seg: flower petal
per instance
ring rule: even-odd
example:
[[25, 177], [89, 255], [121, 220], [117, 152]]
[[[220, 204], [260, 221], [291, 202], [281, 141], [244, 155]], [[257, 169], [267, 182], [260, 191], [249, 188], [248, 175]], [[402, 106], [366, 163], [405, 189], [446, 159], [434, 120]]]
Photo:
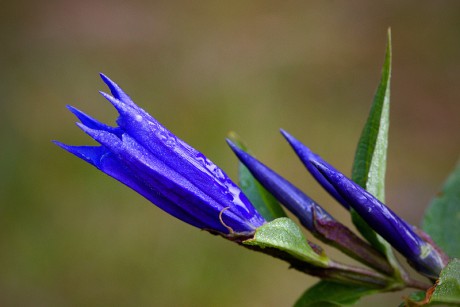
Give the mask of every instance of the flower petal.
[[100, 73], [100, 76], [104, 82], [109, 88], [113, 96], [117, 99], [125, 103], [134, 107], [136, 107], [135, 103], [134, 103], [128, 95], [114, 82], [108, 77], [102, 73]]
[[81, 111], [77, 109], [72, 106], [68, 105], [67, 108], [80, 120], [82, 124], [93, 129], [108, 131], [117, 135], [121, 135], [122, 132], [120, 128], [116, 127], [112, 127], [102, 123], [93, 118]]

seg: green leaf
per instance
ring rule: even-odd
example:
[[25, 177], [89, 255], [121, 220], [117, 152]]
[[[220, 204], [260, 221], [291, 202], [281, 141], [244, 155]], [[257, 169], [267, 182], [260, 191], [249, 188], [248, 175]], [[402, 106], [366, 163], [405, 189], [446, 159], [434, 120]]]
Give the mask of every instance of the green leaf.
[[[274, 196], [261, 185], [253, 176], [246, 166], [239, 161], [239, 186], [257, 210], [268, 222], [280, 217], [286, 217], [286, 214]], [[230, 132], [229, 137], [238, 147], [244, 151], [249, 153], [249, 151], [239, 136], [235, 132]]]
[[273, 248], [289, 254], [295, 258], [319, 267], [327, 267], [329, 262], [328, 257], [324, 254], [319, 254], [315, 252], [309, 244], [298, 226], [289, 218], [282, 217], [267, 223], [257, 229], [253, 238], [242, 242], [243, 244], [257, 246], [261, 248]]
[[303, 293], [301, 297], [297, 301], [294, 306], [299, 307], [326, 306], [350, 306], [357, 302], [361, 297], [379, 292], [374, 288], [370, 288], [363, 286], [359, 286], [326, 281], [320, 281]]
[[422, 291], [418, 291], [411, 294], [399, 307], [414, 306], [429, 306], [440, 305], [444, 306], [449, 305], [456, 306], [460, 306], [460, 259], [454, 258], [448, 264], [441, 272], [439, 278], [433, 287], [429, 288], [426, 292]]
[[422, 225], [423, 230], [428, 233], [435, 242], [451, 257], [460, 257], [460, 172], [460, 161], [453, 172], [446, 181], [441, 192], [435, 197], [426, 211]]
[[454, 259], [451, 260], [447, 266], [442, 270], [434, 291], [431, 297], [430, 304], [443, 304], [459, 306], [460, 304], [460, 259]]
[[[388, 29], [388, 40], [385, 58], [380, 83], [375, 94], [369, 116], [363, 130], [357, 148], [352, 173], [352, 180], [364, 188], [383, 202], [385, 197], [385, 178], [387, 154], [389, 122], [390, 94], [391, 64], [392, 55], [391, 48], [391, 31]], [[350, 210], [353, 222], [364, 237], [375, 247], [387, 256], [393, 267], [398, 268], [397, 262], [392, 249], [390, 245], [371, 228], [354, 210]]]
[[388, 29], [388, 40], [384, 64], [383, 66], [381, 80], [374, 97], [369, 116], [363, 130], [357, 148], [352, 173], [352, 179], [384, 203], [385, 191], [385, 179], [387, 152], [389, 123], [390, 93], [391, 65], [392, 54], [391, 49], [391, 33]]

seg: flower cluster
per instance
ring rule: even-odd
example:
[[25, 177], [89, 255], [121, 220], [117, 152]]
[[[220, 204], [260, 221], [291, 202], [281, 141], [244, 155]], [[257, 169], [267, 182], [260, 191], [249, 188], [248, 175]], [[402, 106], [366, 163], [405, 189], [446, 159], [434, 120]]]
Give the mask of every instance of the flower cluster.
[[[424, 234], [417, 234], [420, 230], [409, 224], [371, 194], [336, 169], [283, 129], [282, 134], [288, 141], [298, 156], [315, 179], [335, 198], [346, 208], [352, 208], [379, 234], [385, 239], [397, 250], [406, 257], [408, 261], [417, 271], [431, 278], [436, 278], [448, 260], [442, 251]], [[316, 229], [314, 225], [323, 220], [333, 221], [333, 219], [325, 210], [284, 179], [230, 142], [228, 142], [242, 163], [246, 165], [256, 178], [282, 203], [295, 214], [306, 228], [315, 233]], [[356, 250], [356, 246], [349, 246], [352, 251]], [[350, 236], [347, 232], [344, 237]], [[340, 238], [343, 243], [344, 238]]]
[[[181, 220], [194, 226], [242, 243], [247, 239], [255, 238], [258, 230], [270, 223], [269, 219], [261, 215], [242, 191], [222, 170], [202, 154], [174, 135], [146, 112], [135, 104], [121, 88], [107, 77], [101, 74], [102, 79], [108, 86], [112, 94], [100, 93], [120, 112], [115, 128], [102, 123], [69, 105], [69, 110], [80, 120], [79, 127], [101, 145], [97, 146], [72, 146], [57, 142], [56, 144], [131, 188], [163, 210]], [[280, 249], [272, 255], [288, 261], [296, 268], [302, 267], [306, 272], [320, 277], [335, 278], [340, 281], [364, 281], [375, 280], [386, 288], [388, 277], [394, 275], [396, 267], [390, 263], [382, 252], [356, 235], [298, 188], [229, 140], [230, 147], [261, 185], [298, 218], [302, 225], [320, 240], [339, 249], [348, 255], [376, 270], [377, 272], [351, 268], [328, 261], [322, 262], [323, 267], [314, 267], [311, 263], [299, 265], [298, 260], [291, 257], [294, 253], [287, 254], [286, 242], [282, 240]], [[401, 253], [416, 270], [434, 280], [446, 264], [448, 259], [425, 234], [409, 224], [371, 194], [337, 170], [288, 133], [282, 130], [284, 136], [312, 175], [335, 199], [347, 209], [353, 209], [365, 220], [370, 227]], [[308, 241], [318, 255], [323, 255], [321, 249]], [[271, 238], [265, 238], [263, 248], [269, 243], [273, 247]]]

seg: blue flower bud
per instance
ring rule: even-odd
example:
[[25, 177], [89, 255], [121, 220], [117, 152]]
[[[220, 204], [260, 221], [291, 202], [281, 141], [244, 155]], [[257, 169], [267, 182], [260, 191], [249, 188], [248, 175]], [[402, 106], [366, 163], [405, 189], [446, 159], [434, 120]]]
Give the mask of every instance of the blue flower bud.
[[324, 164], [329, 166], [329, 164], [320, 157], [314, 153], [307, 147], [287, 132], [285, 130], [281, 129], [282, 134], [290, 144], [300, 159], [311, 174], [323, 187], [325, 190], [347, 209], [349, 208], [349, 204], [347, 202], [336, 190], [320, 172], [315, 168], [311, 162], [312, 159], [320, 161]]
[[264, 218], [259, 214], [236, 184], [217, 166], [198, 151], [178, 138], [137, 105], [122, 91], [120, 87], [101, 73], [102, 80], [108, 85], [113, 96], [101, 93], [119, 111], [118, 127], [111, 127], [101, 123], [73, 107], [68, 107], [81, 122], [77, 125], [86, 133], [98, 142], [101, 146], [71, 146], [56, 142], [59, 146], [96, 167], [103, 172], [133, 189], [163, 210], [181, 220], [199, 228], [229, 236], [245, 236], [253, 234], [256, 229], [265, 223]]
[[322, 162], [313, 155], [310, 155], [310, 162], [362, 218], [379, 234], [385, 239], [397, 250], [406, 257], [409, 263], [417, 270], [421, 273], [431, 278], [437, 278], [441, 270], [447, 264], [443, 254], [438, 252], [434, 246], [415, 233], [414, 227], [410, 225], [382, 203], [378, 199], [338, 171], [329, 165]]

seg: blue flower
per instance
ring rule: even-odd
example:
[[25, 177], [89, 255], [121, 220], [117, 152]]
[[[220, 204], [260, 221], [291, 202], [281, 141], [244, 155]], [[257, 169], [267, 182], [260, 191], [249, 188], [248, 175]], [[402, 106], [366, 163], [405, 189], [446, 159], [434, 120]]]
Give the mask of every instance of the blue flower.
[[344, 200], [379, 234], [393, 246], [397, 250], [406, 257], [409, 263], [419, 272], [431, 278], [437, 278], [443, 267], [447, 264], [447, 260], [444, 254], [429, 240], [425, 240], [416, 233], [416, 228], [412, 226], [405, 221], [371, 194], [347, 177], [325, 162], [315, 154], [309, 154], [309, 162]]
[[168, 213], [193, 226], [230, 237], [251, 235], [260, 226], [266, 222], [232, 180], [217, 166], [198, 151], [178, 138], [142, 109], [136, 105], [122, 89], [102, 73], [101, 78], [108, 86], [113, 96], [100, 92], [119, 112], [116, 128], [101, 123], [73, 107], [68, 107], [81, 122], [77, 124], [82, 130], [98, 142], [101, 146], [71, 146], [56, 142], [55, 143], [64, 149], [91, 164], [103, 172], [128, 186]]

